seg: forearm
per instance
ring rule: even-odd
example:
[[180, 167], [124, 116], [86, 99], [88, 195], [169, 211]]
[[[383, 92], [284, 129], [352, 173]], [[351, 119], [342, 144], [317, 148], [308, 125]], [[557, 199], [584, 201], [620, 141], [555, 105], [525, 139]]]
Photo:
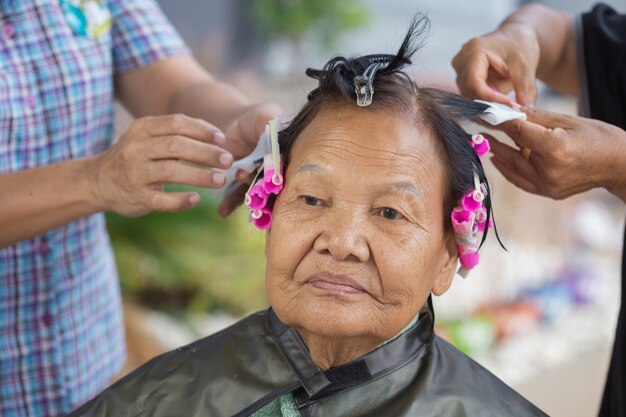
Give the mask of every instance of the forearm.
[[539, 4], [530, 4], [521, 8], [503, 21], [500, 28], [516, 25], [532, 31], [539, 45], [540, 55], [537, 71], [537, 77], [556, 90], [569, 95], [578, 96], [577, 68], [576, 63], [573, 27], [572, 16], [567, 13], [554, 10]]
[[4, 247], [22, 240], [33, 237], [61, 226], [79, 218], [99, 211], [89, 191], [87, 168], [89, 160], [76, 160], [42, 167], [20, 171], [0, 174], [0, 247]]
[[117, 75], [115, 81], [117, 97], [135, 117], [152, 116], [167, 114], [180, 113], [190, 116], [203, 119], [223, 130], [250, 105], [249, 101], [240, 91], [233, 87], [216, 79], [203, 68], [190, 56], [175, 56], [162, 61], [156, 62], [134, 71]]
[[216, 79], [206, 79], [182, 89], [173, 97], [169, 104], [167, 113], [181, 113], [188, 116], [206, 120], [223, 131], [230, 125], [234, 119], [238, 117], [249, 107], [250, 103], [248, 99], [237, 89]]

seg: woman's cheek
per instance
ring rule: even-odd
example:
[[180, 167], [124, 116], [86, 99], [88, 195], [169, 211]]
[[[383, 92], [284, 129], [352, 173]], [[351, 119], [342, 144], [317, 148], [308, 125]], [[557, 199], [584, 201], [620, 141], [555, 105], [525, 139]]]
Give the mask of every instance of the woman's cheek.
[[273, 222], [271, 230], [268, 234], [267, 255], [268, 266], [273, 272], [282, 276], [291, 276], [302, 260], [312, 247], [314, 242], [313, 235], [306, 226], [307, 222], [302, 221], [301, 218], [289, 210], [279, 209]]

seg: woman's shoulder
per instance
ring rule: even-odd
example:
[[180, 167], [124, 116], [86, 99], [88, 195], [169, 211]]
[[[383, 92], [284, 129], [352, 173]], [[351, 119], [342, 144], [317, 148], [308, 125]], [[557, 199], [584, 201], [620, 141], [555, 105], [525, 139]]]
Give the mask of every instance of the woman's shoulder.
[[249, 344], [255, 339], [264, 337], [267, 333], [266, 318], [265, 319], [266, 311], [261, 311], [252, 314], [221, 330], [221, 331], [197, 340], [189, 344], [165, 353], [150, 360], [130, 374], [150, 371], [152, 373], [157, 372], [162, 369], [165, 373], [171, 371], [172, 367], [179, 367], [184, 365], [188, 361], [200, 360], [204, 363], [215, 359], [224, 348], [229, 349], [231, 352]]
[[[149, 414], [158, 408], [162, 415], [178, 415], [179, 410], [209, 407], [210, 415], [233, 415], [231, 408], [238, 404], [250, 404], [258, 399], [259, 393], [253, 390], [249, 392], [242, 388], [241, 381], [267, 381], [267, 387], [281, 387], [295, 378], [271, 336], [264, 311], [252, 314], [222, 331], [156, 357], [117, 382], [91, 401], [74, 412], [71, 416], [108, 416], [113, 410], [119, 417]], [[205, 405], [204, 398], [220, 398]]]
[[443, 395], [451, 394], [463, 402], [465, 408], [475, 406], [477, 410], [481, 410], [486, 415], [500, 416], [504, 415], [519, 416], [548, 416], [497, 377], [477, 362], [441, 338], [435, 336], [432, 347], [432, 354], [437, 356], [435, 363], [437, 378], [456, 382], [444, 389], [450, 390], [454, 389], [455, 392], [442, 392]]

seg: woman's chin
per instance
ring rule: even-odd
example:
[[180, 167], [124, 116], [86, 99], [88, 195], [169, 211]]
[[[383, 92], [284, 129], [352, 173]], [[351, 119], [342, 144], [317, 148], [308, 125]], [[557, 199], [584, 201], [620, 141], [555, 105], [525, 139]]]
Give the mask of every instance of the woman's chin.
[[356, 300], [347, 303], [342, 297], [338, 299], [334, 297], [314, 297], [316, 298], [299, 301], [297, 311], [291, 310], [287, 316], [283, 318], [280, 311], [276, 311], [277, 315], [286, 324], [299, 330], [303, 330], [314, 335], [332, 338], [343, 337], [368, 337], [376, 333], [374, 329], [378, 321], [374, 319], [373, 306], [368, 304], [367, 300]]

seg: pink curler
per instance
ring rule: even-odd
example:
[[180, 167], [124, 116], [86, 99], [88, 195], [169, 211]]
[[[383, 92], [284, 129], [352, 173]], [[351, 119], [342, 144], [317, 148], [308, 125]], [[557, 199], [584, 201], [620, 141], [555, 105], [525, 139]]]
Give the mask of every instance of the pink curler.
[[246, 195], [246, 205], [252, 210], [259, 210], [264, 208], [267, 204], [269, 196], [264, 187], [262, 182], [258, 181]]
[[472, 190], [472, 191], [465, 194], [462, 199], [462, 207], [466, 210], [473, 212], [476, 212], [482, 205], [482, 201], [484, 200], [484, 196], [481, 191], [476, 190]]
[[263, 208], [252, 213], [252, 224], [259, 229], [263, 230], [271, 228], [272, 219], [272, 215], [270, 210], [266, 208]]
[[479, 254], [476, 250], [472, 248], [468, 248], [462, 245], [459, 245], [459, 260], [463, 268], [470, 269], [474, 268], [479, 262]]
[[470, 144], [474, 150], [475, 150], [479, 157], [482, 157], [489, 152], [491, 148], [488, 140], [483, 136], [479, 134], [476, 134], [471, 136]]
[[481, 144], [474, 146], [474, 149], [480, 158], [487, 154], [490, 150], [490, 146], [489, 142], [485, 139]]
[[475, 214], [477, 223], [483, 223], [486, 221], [487, 215], [486, 208], [483, 204], [476, 212]]
[[281, 180], [282, 181], [278, 184], [275, 183], [275, 179], [279, 177], [274, 173], [274, 168], [269, 169], [264, 171], [263, 187], [268, 194], [273, 194], [278, 195], [282, 191], [283, 187], [282, 177], [282, 173], [279, 173]]
[[451, 217], [452, 225], [456, 235], [463, 237], [468, 237], [472, 234], [474, 226], [474, 213], [470, 211], [464, 209], [460, 207], [456, 207], [451, 213]]
[[487, 212], [485, 207], [484, 205], [477, 211], [476, 216], [476, 221], [477, 231], [481, 232], [482, 233], [488, 228], [494, 227], [493, 226], [493, 221], [491, 217], [487, 223]]
[[264, 159], [264, 168], [263, 185], [265, 190], [267, 194], [273, 194], [277, 195], [281, 192], [283, 187], [284, 179], [282, 171], [282, 162], [279, 168], [279, 172], [275, 173], [273, 160], [270, 155], [266, 155]]

